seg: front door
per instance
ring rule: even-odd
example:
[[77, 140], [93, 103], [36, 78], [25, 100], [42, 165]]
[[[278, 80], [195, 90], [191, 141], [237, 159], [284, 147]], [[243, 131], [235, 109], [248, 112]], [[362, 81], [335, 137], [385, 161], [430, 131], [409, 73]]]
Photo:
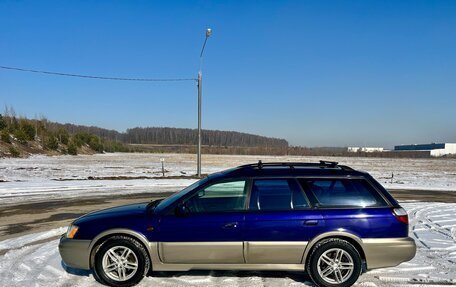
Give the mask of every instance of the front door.
[[167, 263], [209, 264], [226, 263], [244, 263], [243, 246], [241, 229], [245, 215], [247, 187], [245, 180], [235, 180], [216, 183], [197, 191], [189, 198], [180, 203], [188, 211], [184, 214], [170, 214], [163, 217], [160, 224], [160, 233], [159, 252], [162, 262]]
[[249, 211], [246, 215], [244, 229], [244, 237], [246, 242], [245, 253], [246, 263], [281, 264], [297, 264], [301, 263], [304, 251], [309, 240], [319, 233], [323, 228], [324, 223], [322, 215], [318, 210], [310, 208], [310, 205], [303, 191], [295, 179], [257, 179], [253, 181], [251, 195], [249, 205]]

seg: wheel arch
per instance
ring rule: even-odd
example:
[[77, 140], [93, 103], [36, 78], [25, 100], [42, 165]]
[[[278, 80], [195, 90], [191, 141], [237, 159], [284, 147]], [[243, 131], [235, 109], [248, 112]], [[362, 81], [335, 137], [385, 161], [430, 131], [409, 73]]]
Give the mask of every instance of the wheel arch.
[[151, 267], [152, 265], [151, 251], [149, 243], [147, 239], [143, 234], [133, 230], [120, 228], [110, 229], [103, 232], [96, 236], [91, 242], [89, 246], [89, 268], [93, 268], [95, 259], [96, 250], [107, 240], [112, 237], [117, 236], [125, 236], [139, 241], [140, 244], [144, 247], [147, 252], [147, 256], [149, 257], [150, 265]]
[[363, 247], [363, 243], [361, 239], [357, 236], [351, 233], [347, 232], [342, 232], [336, 231], [338, 232], [328, 232], [321, 234], [310, 241], [307, 245], [305, 249], [301, 263], [307, 264], [308, 257], [314, 246], [319, 242], [325, 239], [334, 238], [345, 240], [354, 246], [360, 254], [362, 261], [366, 262], [366, 258], [365, 253]]

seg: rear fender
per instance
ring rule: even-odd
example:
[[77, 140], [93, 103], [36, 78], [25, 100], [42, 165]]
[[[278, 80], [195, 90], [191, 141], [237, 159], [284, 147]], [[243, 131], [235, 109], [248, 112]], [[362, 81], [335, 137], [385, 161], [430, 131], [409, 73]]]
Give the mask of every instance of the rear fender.
[[351, 233], [342, 231], [335, 231], [333, 232], [329, 232], [323, 233], [313, 238], [307, 245], [302, 258], [301, 263], [305, 264], [307, 260], [307, 258], [310, 252], [315, 245], [315, 244], [324, 239], [331, 238], [349, 239], [349, 241], [353, 241], [359, 246], [355, 246], [360, 253], [362, 259], [365, 259], [362, 239], [357, 236]]

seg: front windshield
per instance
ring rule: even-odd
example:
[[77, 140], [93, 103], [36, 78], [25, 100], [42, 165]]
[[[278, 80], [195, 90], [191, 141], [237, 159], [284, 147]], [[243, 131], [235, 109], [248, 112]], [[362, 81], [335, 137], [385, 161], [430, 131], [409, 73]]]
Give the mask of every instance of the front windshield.
[[156, 211], [160, 211], [164, 209], [174, 202], [179, 198], [186, 195], [189, 192], [205, 184], [209, 179], [209, 177], [207, 177], [198, 181], [197, 181], [179, 192], [176, 193], [163, 200], [157, 205], [155, 209]]

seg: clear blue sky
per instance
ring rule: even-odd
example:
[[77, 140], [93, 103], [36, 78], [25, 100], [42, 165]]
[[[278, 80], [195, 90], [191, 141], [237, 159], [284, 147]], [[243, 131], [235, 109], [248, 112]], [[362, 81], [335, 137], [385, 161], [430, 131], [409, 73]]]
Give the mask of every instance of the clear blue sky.
[[[211, 27], [214, 32], [207, 45], [204, 58], [203, 128], [239, 131], [284, 138], [294, 145], [319, 146], [345, 146], [349, 145], [390, 146], [395, 144], [446, 141], [456, 142], [456, 1], [394, 1], [0, 1], [0, 65], [62, 72], [114, 76], [159, 78], [196, 77], [205, 27]], [[0, 70], [0, 105], [12, 105], [18, 114], [30, 117], [44, 115], [54, 121], [93, 125], [120, 130], [137, 126], [165, 126], [195, 128], [197, 124], [197, 90], [194, 82], [166, 83], [131, 83], [59, 77]]]

